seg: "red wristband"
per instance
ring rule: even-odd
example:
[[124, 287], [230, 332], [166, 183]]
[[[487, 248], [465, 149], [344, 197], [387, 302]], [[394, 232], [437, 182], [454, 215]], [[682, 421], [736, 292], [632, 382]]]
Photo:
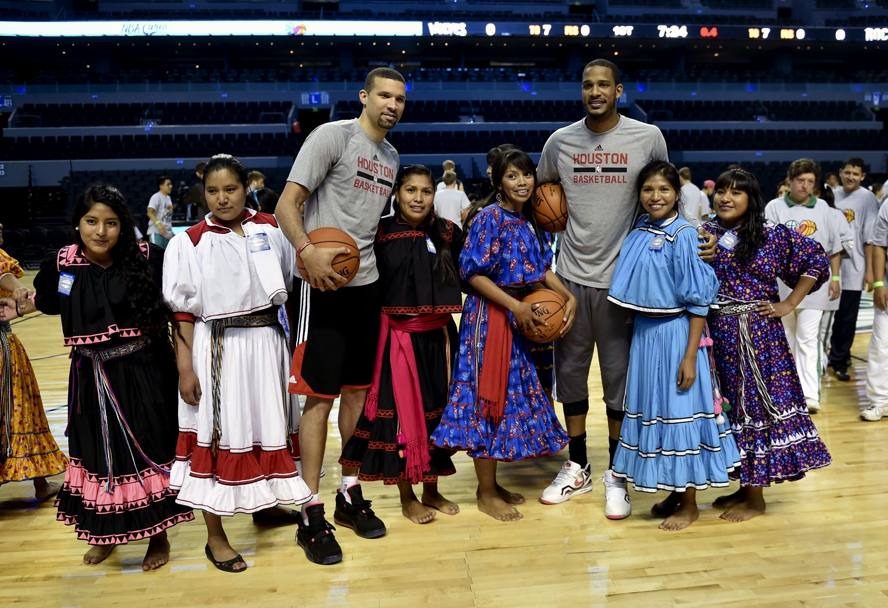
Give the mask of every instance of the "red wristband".
[[300, 257], [302, 253], [307, 247], [308, 246], [313, 244], [310, 240], [306, 240], [303, 244], [298, 247], [296, 251], [296, 257]]

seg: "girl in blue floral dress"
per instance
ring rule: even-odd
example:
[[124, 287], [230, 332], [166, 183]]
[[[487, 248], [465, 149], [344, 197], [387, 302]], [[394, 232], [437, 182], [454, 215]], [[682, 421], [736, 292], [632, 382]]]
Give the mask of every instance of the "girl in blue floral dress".
[[493, 182], [497, 187], [497, 196], [472, 219], [459, 262], [460, 277], [469, 292], [463, 307], [459, 341], [459, 352], [450, 386], [449, 400], [439, 425], [431, 439], [436, 446], [466, 451], [473, 458], [479, 483], [477, 496], [479, 510], [501, 521], [519, 520], [522, 516], [514, 506], [524, 501], [521, 495], [506, 491], [496, 481], [497, 462], [519, 460], [557, 453], [567, 444], [568, 439], [538, 378], [530, 353], [530, 342], [519, 330], [532, 331], [541, 323], [533, 314], [534, 308], [520, 299], [534, 289], [543, 286], [561, 294], [567, 302], [561, 334], [569, 330], [574, 318], [575, 299], [550, 269], [552, 258], [550, 236], [536, 229], [528, 202], [535, 188], [535, 166], [527, 154], [515, 148], [502, 155], [492, 169]]
[[653, 508], [654, 515], [666, 517], [659, 527], [665, 530], [681, 530], [697, 520], [696, 490], [729, 486], [729, 472], [739, 464], [740, 457], [728, 424], [715, 411], [709, 361], [701, 342], [706, 316], [719, 288], [714, 270], [698, 256], [698, 233], [677, 211], [680, 187], [677, 169], [666, 161], [655, 161], [642, 168], [636, 184], [640, 202], [645, 212], [623, 243], [608, 298], [613, 303], [636, 312], [631, 345], [625, 401], [625, 416], [613, 466], [613, 475], [631, 481], [638, 492], [672, 491], [670, 497]]

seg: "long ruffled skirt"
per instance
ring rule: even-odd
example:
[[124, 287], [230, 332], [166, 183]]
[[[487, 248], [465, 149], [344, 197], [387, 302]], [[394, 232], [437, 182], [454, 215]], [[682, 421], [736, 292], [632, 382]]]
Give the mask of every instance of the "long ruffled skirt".
[[530, 343], [512, 326], [513, 337], [508, 369], [501, 371], [508, 374], [507, 395], [503, 418], [497, 423], [484, 416], [478, 397], [478, 379], [483, 361], [484, 338], [487, 334], [487, 317], [486, 302], [477, 295], [469, 295], [464, 304], [459, 337], [459, 351], [450, 387], [449, 399], [440, 423], [430, 439], [438, 447], [467, 451], [469, 457], [513, 461], [553, 454], [561, 450], [568, 442], [568, 437], [557, 418], [551, 403], [543, 390], [530, 354]]
[[[116, 545], [153, 536], [180, 522], [194, 519], [190, 509], [176, 503], [168, 475], [157, 471], [145, 461], [109, 411], [109, 441], [113, 471], [109, 475], [102, 430], [99, 400], [93, 372], [93, 361], [76, 353], [72, 360], [69, 394], [69, 447], [70, 459], [56, 503], [58, 510], [57, 519], [75, 527], [78, 538], [94, 545]], [[152, 344], [139, 351], [104, 363], [107, 376], [127, 423], [146, 456], [155, 463], [168, 467], [173, 460], [176, 441], [176, 422], [177, 374], [172, 349], [166, 344]]]
[[729, 483], [729, 473], [739, 464], [740, 456], [727, 421], [719, 424], [715, 415], [709, 363], [705, 349], [698, 350], [696, 370], [697, 380], [687, 391], [680, 391], [677, 386], [678, 368], [686, 350], [689, 328], [689, 317], [654, 318], [637, 315], [633, 328], [625, 404], [625, 416], [613, 467], [614, 475], [631, 481], [637, 491], [654, 492], [659, 489], [682, 491], [688, 488], [726, 487]]
[[[311, 498], [311, 492], [297, 472], [294, 439], [298, 430], [299, 412], [297, 396], [288, 394], [285, 390], [290, 359], [285, 340], [276, 326], [225, 329], [220, 392], [220, 417], [221, 437], [215, 454], [212, 448], [213, 424], [213, 401], [210, 323], [196, 321], [194, 329], [193, 347], [194, 369], [203, 391], [199, 406], [192, 406], [179, 399], [179, 438], [171, 478], [171, 485], [179, 490], [178, 503], [220, 515], [254, 512], [279, 505], [305, 503]], [[293, 433], [288, 438], [288, 427]]]

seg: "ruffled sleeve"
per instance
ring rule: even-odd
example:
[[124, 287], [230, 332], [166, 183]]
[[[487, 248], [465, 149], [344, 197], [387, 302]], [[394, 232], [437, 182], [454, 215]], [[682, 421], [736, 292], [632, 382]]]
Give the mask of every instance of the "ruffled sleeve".
[[467, 236], [459, 258], [459, 269], [461, 281], [467, 281], [476, 275], [482, 275], [490, 277], [496, 274], [500, 256], [499, 226], [493, 209], [488, 208], [475, 216], [470, 224]]
[[802, 276], [808, 276], [816, 279], [815, 285], [811, 289], [809, 293], [816, 291], [829, 279], [830, 274], [829, 259], [822, 247], [817, 241], [801, 235], [781, 225], [776, 225], [766, 229], [774, 230], [774, 238], [778, 240], [780, 255], [777, 261], [778, 265], [777, 273], [779, 278], [789, 287], [793, 290]]
[[54, 252], [44, 259], [37, 274], [34, 279], [34, 286], [36, 294], [35, 304], [38, 310], [46, 314], [55, 315], [60, 314], [60, 299], [58, 290], [59, 274], [57, 264], [58, 254]]
[[202, 313], [202, 304], [200, 300], [200, 290], [201, 274], [197, 259], [195, 247], [186, 233], [180, 233], [170, 241], [165, 252], [163, 264], [163, 297], [173, 313], [174, 319], [181, 321], [194, 321], [195, 317], [200, 317]]
[[686, 310], [691, 314], [699, 316], [707, 316], [710, 304], [715, 301], [719, 285], [715, 272], [712, 267], [701, 259], [698, 252], [698, 238], [696, 229], [689, 227], [680, 230], [676, 235], [674, 243], [673, 260], [673, 270], [675, 283], [676, 297], [679, 303], [685, 306]]
[[11, 274], [16, 278], [22, 278], [24, 273], [17, 260], [8, 255], [4, 250], [0, 249], [0, 276], [7, 274]]
[[300, 278], [296, 262], [296, 252], [291, 242], [287, 239], [282, 230], [276, 228], [272, 233], [277, 245], [276, 249], [278, 254], [284, 279], [285, 285], [288, 291], [292, 290], [295, 278]]

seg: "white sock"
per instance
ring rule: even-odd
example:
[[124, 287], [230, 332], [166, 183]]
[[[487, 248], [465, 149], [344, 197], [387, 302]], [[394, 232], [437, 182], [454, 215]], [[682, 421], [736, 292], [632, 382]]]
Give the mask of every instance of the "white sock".
[[301, 505], [301, 512], [304, 524], [307, 525], [308, 523], [308, 517], [306, 511], [308, 507], [318, 504], [322, 504], [320, 500], [320, 494], [313, 494], [309, 501]]
[[351, 498], [347, 490], [351, 487], [358, 484], [358, 476], [347, 476], [343, 475], [341, 478], [341, 482], [339, 490], [343, 495], [346, 501], [351, 505]]

